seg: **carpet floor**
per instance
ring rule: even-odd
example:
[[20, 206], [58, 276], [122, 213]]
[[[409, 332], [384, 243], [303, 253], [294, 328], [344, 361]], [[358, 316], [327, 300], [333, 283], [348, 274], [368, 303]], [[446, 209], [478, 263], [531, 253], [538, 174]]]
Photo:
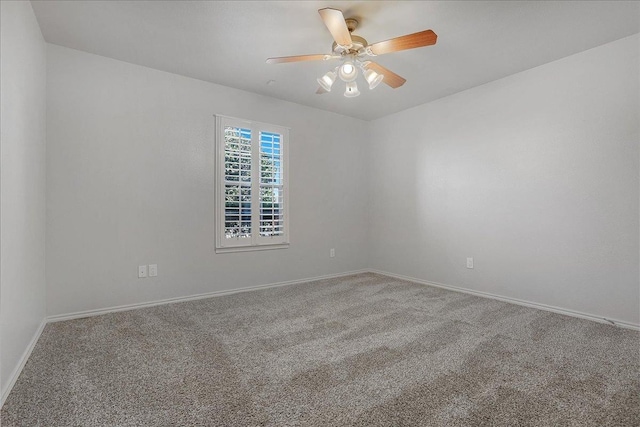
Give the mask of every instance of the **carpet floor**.
[[0, 413], [2, 426], [521, 426], [640, 426], [640, 345], [639, 332], [371, 274], [359, 275], [116, 313], [48, 324]]

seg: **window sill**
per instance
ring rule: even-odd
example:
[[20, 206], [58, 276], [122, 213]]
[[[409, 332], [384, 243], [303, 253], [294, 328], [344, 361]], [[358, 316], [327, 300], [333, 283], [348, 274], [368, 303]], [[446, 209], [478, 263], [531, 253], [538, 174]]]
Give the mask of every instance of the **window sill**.
[[214, 253], [225, 253], [246, 252], [268, 250], [281, 249], [285, 249], [289, 247], [289, 243], [282, 244], [267, 245], [249, 246], [242, 246], [230, 247], [216, 248]]

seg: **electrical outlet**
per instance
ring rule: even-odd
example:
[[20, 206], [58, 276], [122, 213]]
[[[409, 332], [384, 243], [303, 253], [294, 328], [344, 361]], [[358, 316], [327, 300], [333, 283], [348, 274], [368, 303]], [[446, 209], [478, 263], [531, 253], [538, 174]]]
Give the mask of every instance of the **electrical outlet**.
[[474, 268], [474, 264], [473, 259], [472, 257], [468, 257], [466, 263], [466, 267], [470, 269], [472, 269]]
[[155, 277], [158, 275], [157, 264], [152, 264], [148, 266], [148, 269], [149, 277]]
[[335, 257], [335, 248], [331, 248], [330, 251], [330, 257], [333, 258]]
[[140, 265], [138, 268], [138, 278], [146, 278], [147, 276], [147, 265]]

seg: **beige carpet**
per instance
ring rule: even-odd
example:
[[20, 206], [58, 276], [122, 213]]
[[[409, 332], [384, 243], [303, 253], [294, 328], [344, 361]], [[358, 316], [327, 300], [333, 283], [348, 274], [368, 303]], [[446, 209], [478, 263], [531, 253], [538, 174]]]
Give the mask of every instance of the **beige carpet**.
[[2, 426], [345, 426], [636, 426], [640, 425], [639, 332], [369, 274], [354, 276], [49, 324], [1, 412]]

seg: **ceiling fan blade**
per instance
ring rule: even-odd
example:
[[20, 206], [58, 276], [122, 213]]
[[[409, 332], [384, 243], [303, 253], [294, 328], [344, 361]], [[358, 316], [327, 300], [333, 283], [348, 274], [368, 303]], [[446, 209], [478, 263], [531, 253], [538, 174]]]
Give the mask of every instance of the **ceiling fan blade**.
[[372, 44], [367, 47], [373, 54], [378, 55], [427, 46], [436, 44], [437, 36], [432, 30], [427, 30], [415, 33]]
[[265, 61], [270, 64], [283, 63], [305, 61], [324, 60], [330, 58], [330, 55], [322, 54], [313, 54], [311, 55], [299, 55], [295, 56], [279, 57], [269, 58]]
[[366, 68], [371, 69], [377, 73], [383, 75], [383, 82], [389, 86], [393, 88], [397, 88], [403, 85], [407, 81], [402, 77], [382, 66], [374, 62], [368, 61], [365, 65]]
[[316, 94], [320, 95], [322, 94], [329, 93], [326, 90], [321, 87], [318, 87], [317, 92], [316, 90]]
[[318, 11], [325, 24], [335, 41], [339, 45], [348, 47], [352, 45], [352, 39], [344, 17], [342, 11], [330, 8], [319, 9]]

